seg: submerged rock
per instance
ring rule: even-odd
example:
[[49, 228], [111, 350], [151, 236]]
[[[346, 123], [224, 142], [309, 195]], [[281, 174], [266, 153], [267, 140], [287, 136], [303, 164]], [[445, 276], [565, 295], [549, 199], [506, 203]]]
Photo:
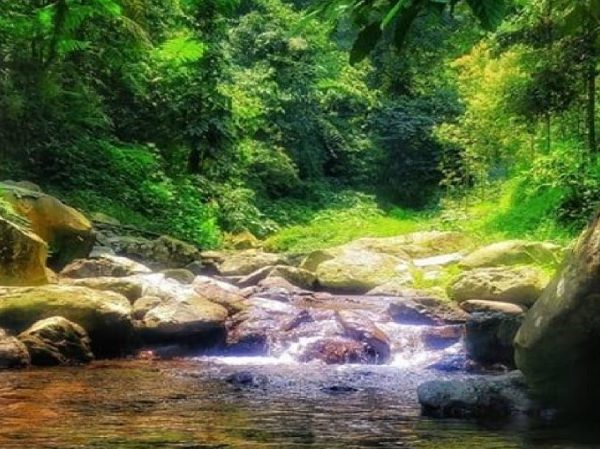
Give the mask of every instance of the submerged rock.
[[263, 388], [267, 386], [269, 382], [268, 377], [263, 375], [253, 373], [249, 371], [244, 371], [236, 373], [230, 375], [226, 378], [226, 382], [238, 388]]
[[0, 285], [27, 286], [44, 284], [49, 282], [49, 276], [46, 266], [48, 251], [47, 245], [40, 237], [21, 226], [0, 217]]
[[85, 329], [90, 337], [93, 351], [96, 355], [120, 355], [128, 351], [132, 341], [133, 329], [131, 318], [131, 307], [129, 302], [124, 296], [111, 292], [100, 291], [88, 288], [63, 285], [47, 285], [49, 286], [22, 288], [0, 288], [0, 326], [18, 333], [22, 332], [38, 321], [51, 317], [60, 316], [76, 323]]
[[3, 329], [0, 329], [0, 370], [4, 369], [21, 368], [28, 366], [31, 361], [29, 353], [26, 346], [16, 338], [8, 335]]
[[462, 273], [448, 286], [448, 296], [454, 300], [460, 302], [473, 299], [505, 302], [517, 304], [529, 307], [538, 299], [548, 282], [546, 275], [541, 270], [531, 267], [505, 267], [503, 268], [484, 268], [476, 269]]
[[18, 336], [19, 340], [25, 344], [31, 356], [32, 364], [41, 366], [64, 365], [70, 365], [90, 362], [94, 357], [91, 348], [91, 342], [85, 330], [80, 326], [62, 317], [52, 317], [37, 322]]
[[452, 380], [440, 380], [430, 381], [420, 385], [417, 391], [419, 401], [424, 415], [442, 418], [496, 418], [507, 417], [511, 415], [532, 413], [537, 408], [530, 398], [527, 386], [523, 375], [517, 371], [505, 375], [476, 377]]

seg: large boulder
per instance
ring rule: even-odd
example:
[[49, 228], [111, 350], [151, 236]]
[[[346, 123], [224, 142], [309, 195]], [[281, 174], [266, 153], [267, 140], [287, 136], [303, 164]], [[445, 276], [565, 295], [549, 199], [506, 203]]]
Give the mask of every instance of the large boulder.
[[326, 289], [343, 292], [354, 293], [364, 293], [399, 276], [410, 276], [410, 266], [409, 262], [396, 256], [363, 250], [346, 250], [332, 259], [323, 262], [318, 265], [316, 272], [319, 284]]
[[71, 365], [90, 362], [94, 357], [91, 348], [91, 342], [85, 330], [80, 326], [62, 317], [52, 317], [37, 322], [18, 336], [19, 340], [26, 346], [31, 356], [32, 365], [44, 366], [63, 365]]
[[499, 312], [487, 313], [478, 312], [472, 314], [466, 322], [465, 341], [466, 350], [470, 359], [486, 367], [492, 367], [495, 365], [500, 365], [511, 368], [515, 367], [513, 340], [523, 320], [523, 314], [507, 314]]
[[26, 218], [30, 224], [31, 230], [49, 244], [52, 249], [52, 265], [61, 268], [71, 261], [77, 258], [84, 258], [88, 256], [95, 242], [95, 236], [91, 223], [85, 216], [75, 209], [66, 205], [54, 197], [19, 185], [0, 183], [0, 197], [9, 202], [16, 213]]
[[587, 413], [592, 410], [597, 412], [600, 401], [600, 358], [597, 353], [600, 343], [600, 214], [595, 219], [579, 239], [559, 274], [553, 280], [533, 307], [527, 314], [515, 340], [517, 366], [522, 370], [535, 393], [548, 403], [569, 408], [573, 411]]
[[48, 253], [47, 245], [40, 237], [18, 225], [0, 217], [0, 285], [10, 286], [21, 285], [37, 285], [44, 284], [49, 282], [48, 272], [46, 268], [46, 261]]
[[119, 277], [106, 277], [98, 277], [75, 279], [64, 279], [62, 284], [74, 286], [90, 288], [96, 290], [116, 293], [125, 297], [132, 303], [142, 296], [144, 295], [144, 288], [145, 286], [144, 277], [133, 276]]
[[191, 295], [182, 300], [174, 300], [166, 301], [146, 312], [138, 329], [144, 341], [155, 343], [168, 343], [172, 342], [181, 343], [191, 346], [213, 346], [224, 342], [225, 336], [225, 322], [229, 313], [225, 308], [196, 295]]
[[192, 245], [169, 236], [161, 236], [153, 240], [141, 237], [133, 236], [114, 236], [107, 239], [107, 243], [117, 254], [128, 257], [156, 269], [181, 268], [201, 259], [201, 254], [199, 249]]
[[493, 267], [509, 265], [557, 265], [561, 261], [563, 254], [563, 250], [561, 246], [546, 242], [540, 242], [521, 240], [510, 240], [491, 244], [487, 246], [480, 248], [467, 255], [460, 263], [461, 266], [468, 269], [486, 267]]
[[0, 329], [0, 369], [20, 368], [28, 366], [30, 363], [30, 356], [25, 345], [16, 338], [8, 335], [3, 329]]
[[487, 376], [447, 380], [436, 380], [423, 383], [417, 389], [418, 398], [425, 415], [444, 418], [498, 418], [532, 413], [537, 407], [530, 398], [528, 389], [522, 374], [519, 371], [499, 376]]
[[130, 346], [133, 329], [131, 318], [131, 307], [128, 300], [124, 297], [115, 293], [74, 286], [58, 285], [50, 285], [39, 287], [17, 288], [0, 288], [0, 327], [19, 333], [24, 331], [36, 322], [50, 317], [61, 316], [83, 327], [90, 337], [93, 351], [98, 355], [119, 355], [125, 353]]
[[460, 308], [468, 313], [483, 312], [497, 312], [512, 315], [519, 315], [524, 314], [527, 309], [525, 307], [515, 304], [497, 301], [477, 300], [468, 300], [460, 303]]
[[144, 273], [150, 273], [151, 271], [148, 267], [130, 259], [123, 257], [107, 254], [103, 254], [97, 257], [88, 259], [78, 259], [69, 264], [62, 270], [60, 274], [65, 277], [72, 278], [118, 277], [121, 277]]
[[460, 302], [473, 299], [508, 302], [528, 307], [534, 304], [548, 282], [547, 276], [541, 270], [531, 267], [503, 267], [499, 268], [481, 268], [461, 273], [448, 287], [447, 292], [449, 297], [454, 300]]
[[223, 257], [223, 261], [219, 263], [218, 268], [220, 274], [226, 276], [246, 276], [264, 267], [285, 264], [286, 262], [282, 256], [274, 253], [269, 253], [251, 249], [249, 250], [233, 253]]

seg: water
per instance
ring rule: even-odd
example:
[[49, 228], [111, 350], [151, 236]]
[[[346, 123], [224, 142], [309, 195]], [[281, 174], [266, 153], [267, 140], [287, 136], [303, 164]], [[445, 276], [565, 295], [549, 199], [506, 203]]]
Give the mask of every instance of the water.
[[[391, 448], [436, 449], [600, 449], [600, 435], [589, 426], [571, 427], [522, 419], [494, 424], [452, 420], [434, 420], [421, 417], [415, 394], [416, 386], [422, 381], [440, 377], [440, 373], [418, 367], [382, 366], [327, 366], [317, 363], [304, 364], [284, 363], [275, 358], [221, 358], [217, 357], [166, 361], [129, 360], [94, 363], [86, 367], [42, 369], [0, 373], [0, 449], [7, 449], [133, 449], [268, 448], [287, 449], [316, 448], [328, 449]], [[237, 386], [226, 381], [229, 375], [248, 371], [259, 380], [254, 387]]]

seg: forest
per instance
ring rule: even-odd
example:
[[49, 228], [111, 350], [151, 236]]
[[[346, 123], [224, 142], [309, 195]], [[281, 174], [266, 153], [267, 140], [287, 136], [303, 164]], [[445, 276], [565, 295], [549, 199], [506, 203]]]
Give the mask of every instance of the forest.
[[[134, 0], [3, 2], [0, 8], [0, 178], [28, 179], [85, 211], [105, 213], [129, 224], [170, 234], [208, 248], [219, 247], [227, 235], [248, 231], [280, 250], [303, 248], [318, 228], [350, 223], [384, 236], [405, 228], [466, 228], [484, 240], [492, 235], [540, 237], [565, 241], [590, 218], [600, 193], [596, 129], [596, 69], [598, 50], [595, 2], [489, 1], [488, 10], [480, 11], [461, 2], [425, 1], [398, 49], [393, 36], [398, 18], [389, 17], [386, 32], [374, 37], [371, 24], [385, 22], [385, 4], [359, 7], [348, 1], [330, 5], [274, 0]], [[355, 236], [335, 235], [345, 241]]]

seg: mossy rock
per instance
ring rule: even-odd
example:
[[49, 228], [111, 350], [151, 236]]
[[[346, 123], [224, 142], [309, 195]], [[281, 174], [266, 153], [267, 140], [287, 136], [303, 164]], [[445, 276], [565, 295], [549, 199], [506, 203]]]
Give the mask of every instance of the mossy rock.
[[494, 243], [478, 249], [469, 254], [461, 261], [459, 265], [464, 268], [469, 269], [485, 267], [490, 267], [524, 265], [555, 266], [562, 260], [564, 251], [562, 247], [548, 242], [535, 242], [523, 240], [510, 240]]

